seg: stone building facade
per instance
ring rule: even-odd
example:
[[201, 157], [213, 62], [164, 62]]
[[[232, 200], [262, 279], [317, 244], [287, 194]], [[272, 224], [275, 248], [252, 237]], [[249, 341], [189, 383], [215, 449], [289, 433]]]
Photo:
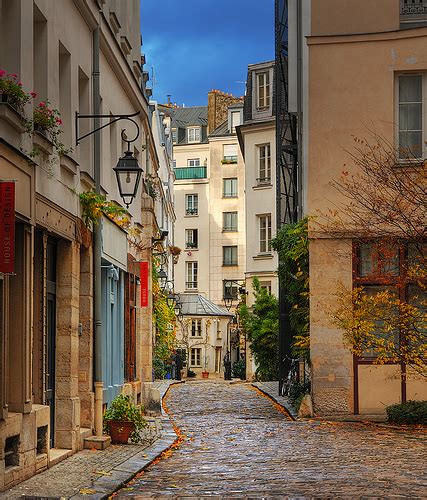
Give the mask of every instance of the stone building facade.
[[[427, 32], [425, 2], [408, 2], [404, 0], [381, 0], [374, 2], [363, 0], [344, 2], [337, 0], [307, 0], [298, 7], [297, 2], [289, 0], [289, 106], [291, 112], [300, 113], [302, 138], [300, 162], [304, 188], [302, 195], [305, 214], [314, 215], [331, 209], [331, 199], [336, 207], [342, 201], [329, 183], [339, 178], [344, 165], [350, 176], [357, 171], [346, 151], [354, 151], [354, 136], [364, 138], [372, 131], [398, 147], [399, 127], [402, 123], [401, 96], [409, 77], [420, 89], [420, 102], [425, 100], [424, 78], [427, 70], [424, 56]], [[359, 273], [355, 257], [357, 251], [349, 239], [333, 237], [321, 231], [312, 220], [310, 226], [310, 329], [312, 376], [312, 392], [315, 412], [320, 415], [337, 414], [382, 414], [387, 405], [411, 399], [425, 400], [427, 388], [425, 382], [411, 376], [402, 377], [400, 364], [377, 365], [372, 355], [367, 354], [359, 358], [352, 355], [344, 344], [342, 331], [332, 324], [330, 311], [336, 308], [336, 290], [339, 282], [351, 289], [355, 284]], [[420, 159], [425, 158], [425, 119], [420, 118], [422, 146], [419, 151]], [[396, 167], [405, 168], [404, 162]]]
[[[124, 226], [103, 216], [99, 223], [102, 229], [102, 352], [94, 353], [94, 271], [92, 231], [83, 221], [79, 194], [94, 190], [93, 135], [76, 144], [75, 112], [92, 114], [94, 102], [92, 77], [94, 69], [93, 35], [98, 25], [100, 33], [100, 82], [101, 114], [108, 115], [140, 113], [135, 119], [142, 133], [132, 145], [132, 152], [145, 172], [150, 174], [159, 185], [160, 157], [168, 158], [171, 176], [171, 152], [167, 140], [155, 142], [151, 125], [154, 111], [150, 109], [141, 66], [140, 1], [50, 0], [1, 0], [0, 5], [0, 67], [3, 79], [15, 73], [25, 90], [38, 92], [22, 109], [4, 98], [0, 104], [0, 181], [14, 180], [16, 189], [14, 274], [0, 274], [0, 491], [9, 487], [82, 448], [85, 438], [93, 434], [95, 426], [95, 406], [93, 362], [96, 355], [102, 357], [103, 407], [120, 391], [130, 393], [139, 402], [147, 392], [144, 383], [152, 381], [152, 326], [150, 306], [140, 307], [141, 284], [138, 265], [143, 259], [151, 263], [152, 241], [161, 225], [157, 219], [156, 203], [169, 203], [170, 224], [174, 222], [169, 195], [161, 191], [156, 202], [140, 187], [138, 195], [128, 210], [129, 225]], [[126, 146], [120, 135], [120, 122], [101, 131], [101, 191], [113, 204], [122, 205], [113, 169]], [[60, 138], [68, 151], [59, 151], [51, 137], [37, 130], [26, 132], [22, 117], [33, 117], [33, 109], [40, 104], [59, 110], [62, 122]], [[79, 120], [78, 134], [83, 136], [93, 129], [92, 120]], [[143, 227], [147, 210], [152, 215], [145, 233]], [[124, 125], [129, 138], [135, 133], [130, 125]]]

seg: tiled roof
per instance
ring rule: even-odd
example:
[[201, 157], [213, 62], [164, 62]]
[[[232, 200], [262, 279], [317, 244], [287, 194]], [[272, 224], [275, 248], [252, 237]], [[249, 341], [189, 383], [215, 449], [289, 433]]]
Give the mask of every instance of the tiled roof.
[[231, 317], [234, 315], [225, 309], [225, 308], [218, 306], [212, 302], [201, 295], [197, 294], [193, 294], [181, 293], [179, 296], [182, 306], [182, 314], [185, 316], [226, 316]]

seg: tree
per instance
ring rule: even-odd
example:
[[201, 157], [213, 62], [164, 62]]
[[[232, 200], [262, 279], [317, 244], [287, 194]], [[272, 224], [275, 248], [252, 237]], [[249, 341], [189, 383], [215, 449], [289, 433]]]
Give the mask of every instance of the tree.
[[278, 252], [279, 262], [278, 272], [280, 284], [284, 293], [284, 298], [290, 305], [289, 317], [291, 329], [291, 334], [293, 338], [292, 346], [293, 356], [309, 358], [310, 345], [309, 328], [309, 264], [308, 241], [308, 219], [304, 218], [299, 222], [282, 226], [277, 233], [276, 237], [272, 240], [272, 248]]
[[248, 308], [246, 304], [242, 304], [237, 308], [244, 331], [250, 343], [250, 348], [254, 356], [255, 362], [257, 366], [256, 375], [259, 380], [278, 380], [278, 328], [279, 324], [278, 315], [278, 299], [270, 293], [264, 288], [262, 288], [258, 279], [254, 277], [253, 285], [255, 300], [252, 308]]
[[[354, 138], [355, 148], [349, 155], [356, 169], [356, 174], [350, 174], [345, 165], [339, 180], [333, 180], [330, 184], [342, 200], [326, 213], [318, 214], [316, 231], [326, 232], [333, 236], [347, 238], [351, 241], [354, 258], [354, 286], [351, 291], [340, 285], [338, 292], [338, 308], [331, 313], [334, 323], [343, 329], [345, 342], [356, 356], [371, 355], [378, 364], [390, 362], [409, 366], [426, 377], [427, 332], [426, 311], [427, 307], [426, 292], [426, 233], [427, 207], [425, 162], [412, 157], [403, 162], [400, 157], [402, 153], [380, 136], [374, 133], [370, 140]], [[404, 156], [411, 156], [406, 151]]]

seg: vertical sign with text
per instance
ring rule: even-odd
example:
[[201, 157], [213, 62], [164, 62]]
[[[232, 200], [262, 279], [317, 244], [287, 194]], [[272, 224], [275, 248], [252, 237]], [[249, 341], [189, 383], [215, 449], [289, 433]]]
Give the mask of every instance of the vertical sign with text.
[[5, 273], [14, 273], [15, 248], [15, 182], [0, 182], [0, 272]]
[[148, 262], [140, 262], [140, 283], [141, 303], [141, 307], [148, 307], [149, 289], [149, 269]]

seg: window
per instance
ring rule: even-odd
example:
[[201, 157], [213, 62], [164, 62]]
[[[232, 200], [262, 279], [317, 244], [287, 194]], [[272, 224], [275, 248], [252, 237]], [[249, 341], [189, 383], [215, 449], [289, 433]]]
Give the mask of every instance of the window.
[[200, 127], [190, 127], [188, 128], [187, 129], [187, 142], [200, 142]]
[[224, 280], [223, 283], [223, 298], [226, 299], [226, 298], [236, 300], [238, 297], [238, 292], [239, 288], [238, 284], [232, 281], [228, 280]]
[[196, 159], [188, 159], [187, 162], [187, 166], [192, 167], [200, 166], [200, 159], [198, 158]]
[[193, 367], [200, 367], [201, 365], [201, 348], [192, 348], [190, 352], [190, 365]]
[[238, 255], [237, 251], [238, 247], [236, 246], [223, 246], [223, 266], [236, 266], [238, 263]]
[[224, 212], [223, 215], [223, 231], [226, 232], [236, 232], [238, 229], [238, 212]]
[[235, 133], [236, 131], [236, 127], [240, 125], [241, 123], [241, 115], [240, 111], [232, 111], [231, 114], [231, 133]]
[[202, 320], [200, 319], [192, 319], [191, 322], [191, 327], [190, 336], [193, 337], [201, 337], [202, 335]]
[[270, 144], [266, 144], [258, 146], [259, 171], [259, 178], [257, 178], [258, 184], [269, 184], [271, 181], [271, 161], [270, 148]]
[[172, 130], [172, 142], [175, 144], [177, 141], [177, 129], [175, 128], [173, 129]]
[[196, 229], [187, 229], [185, 232], [185, 248], [188, 249], [194, 249], [198, 248], [198, 230]]
[[223, 180], [223, 197], [229, 198], [236, 197], [237, 197], [237, 178], [226, 178], [224, 179]]
[[186, 289], [190, 290], [195, 289], [197, 289], [198, 285], [198, 263], [196, 262], [186, 262]]
[[223, 146], [223, 159], [222, 163], [237, 163], [238, 157], [237, 144], [228, 144]]
[[266, 289], [271, 295], [271, 281], [260, 281], [260, 286], [262, 289]]
[[266, 253], [271, 252], [271, 214], [259, 216], [259, 227], [260, 253]]
[[185, 207], [185, 211], [186, 215], [198, 215], [198, 194], [187, 194], [185, 200], [186, 200]]
[[422, 75], [401, 75], [399, 78], [399, 95], [398, 112], [399, 134], [398, 140], [399, 142], [399, 156], [401, 159], [410, 158], [422, 158], [423, 154], [423, 133], [422, 120], [423, 116], [422, 103]]
[[270, 108], [270, 75], [269, 70], [265, 72], [259, 73], [256, 74], [257, 88], [257, 110], [263, 110]]
[[173, 161], [173, 168], [176, 168], [177, 164], [175, 158]]

